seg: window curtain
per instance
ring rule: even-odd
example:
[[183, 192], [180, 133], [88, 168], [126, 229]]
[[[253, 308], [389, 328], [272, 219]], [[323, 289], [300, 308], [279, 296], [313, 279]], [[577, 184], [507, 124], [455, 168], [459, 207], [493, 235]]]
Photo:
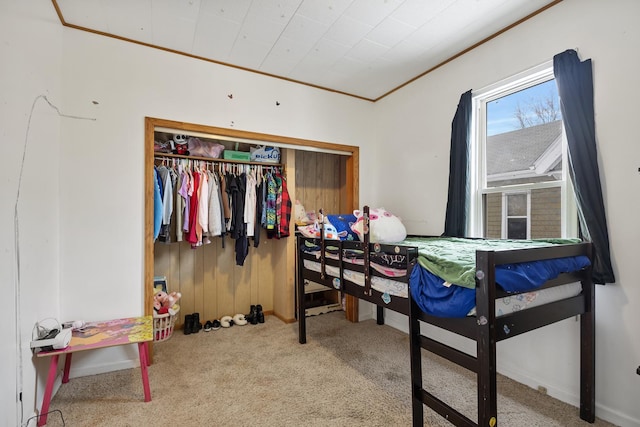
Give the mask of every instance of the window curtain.
[[445, 222], [444, 236], [457, 237], [465, 237], [468, 211], [469, 191], [469, 163], [470, 141], [470, 130], [472, 107], [471, 89], [461, 95], [452, 124], [448, 193]]
[[583, 236], [594, 244], [594, 254], [593, 277], [594, 283], [602, 284], [616, 282], [611, 264], [608, 230], [600, 182], [595, 134], [592, 64], [590, 59], [580, 62], [576, 50], [568, 50], [554, 56], [553, 63], [554, 73], [560, 97], [560, 105], [567, 137], [569, 157], [569, 172], [575, 189], [581, 232]]

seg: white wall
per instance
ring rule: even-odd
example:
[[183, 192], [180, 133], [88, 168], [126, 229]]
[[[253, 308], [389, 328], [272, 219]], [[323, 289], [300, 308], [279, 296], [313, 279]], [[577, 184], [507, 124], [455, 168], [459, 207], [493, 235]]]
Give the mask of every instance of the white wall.
[[[325, 91], [283, 81], [76, 30], [64, 29], [63, 34], [62, 88], [65, 109], [96, 121], [65, 121], [62, 128], [60, 164], [61, 316], [66, 319], [100, 319], [142, 314], [143, 310], [144, 178], [143, 174], [144, 116], [321, 141], [362, 146], [361, 162], [367, 164], [373, 151], [367, 148], [374, 136], [368, 122], [374, 108], [371, 103]], [[126, 367], [136, 363], [134, 349], [115, 348], [105, 352], [75, 356], [72, 375], [81, 375]], [[368, 190], [366, 184], [361, 192], [365, 198]]]
[[[0, 317], [5, 337], [0, 342], [2, 357], [0, 368], [0, 425], [18, 425], [34, 413], [37, 389], [42, 389], [42, 376], [36, 376], [36, 365], [45, 373], [43, 362], [33, 357], [29, 346], [34, 324], [39, 320], [59, 316], [59, 278], [58, 185], [59, 131], [61, 119], [43, 96], [55, 105], [61, 106], [60, 89], [61, 28], [49, 1], [25, 2], [14, 0], [1, 0], [0, 5], [0, 144], [2, 148], [2, 166], [0, 170], [0, 281], [5, 298]], [[15, 226], [14, 209], [18, 205], [18, 227]], [[19, 391], [23, 393], [23, 410], [18, 400]]]
[[[640, 288], [637, 277], [637, 245], [640, 235], [637, 213], [640, 209], [640, 176], [638, 172], [640, 151], [637, 134], [637, 100], [640, 96], [638, 77], [640, 73], [640, 27], [636, 24], [640, 13], [640, 2], [633, 0], [600, 1], [596, 0], [566, 0], [545, 12], [433, 72], [375, 104], [380, 150], [385, 150], [388, 162], [383, 166], [394, 179], [381, 179], [377, 182], [379, 202], [405, 218], [410, 232], [439, 234], [443, 231], [447, 192], [451, 123], [460, 95], [468, 89], [477, 89], [549, 60], [556, 54], [570, 48], [577, 48], [581, 59], [593, 59], [596, 124], [600, 169], [609, 228], [612, 254], [617, 284], [597, 287], [596, 316], [597, 326], [596, 415], [624, 426], [640, 426], [640, 377], [635, 372], [640, 362]], [[533, 387], [544, 385], [552, 395], [576, 405], [579, 401], [578, 368], [578, 321], [568, 320], [499, 344], [499, 370]], [[406, 331], [406, 318], [391, 315], [387, 317]], [[409, 183], [401, 194], [397, 190], [400, 182]], [[463, 348], [472, 349], [468, 342], [455, 341]], [[401, 148], [390, 149], [392, 143], [403, 143]]]

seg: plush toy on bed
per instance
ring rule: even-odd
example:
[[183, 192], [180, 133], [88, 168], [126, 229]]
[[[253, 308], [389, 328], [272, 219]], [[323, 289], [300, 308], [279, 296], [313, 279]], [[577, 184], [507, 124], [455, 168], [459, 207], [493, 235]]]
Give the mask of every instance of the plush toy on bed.
[[294, 209], [294, 221], [296, 225], [300, 226], [312, 224], [316, 221], [316, 216], [314, 211], [307, 212], [302, 204], [299, 200], [296, 199]]
[[[320, 238], [320, 228], [317, 222], [311, 225], [301, 226], [298, 227], [298, 231], [305, 237], [316, 238]], [[338, 232], [335, 227], [331, 224], [325, 221], [323, 224], [324, 235], [325, 239], [334, 240], [339, 240]]]
[[[399, 242], [405, 239], [407, 235], [406, 228], [398, 217], [387, 211], [383, 208], [378, 208], [370, 210], [369, 216], [370, 220], [370, 241], [380, 243], [394, 243]], [[353, 212], [357, 219], [351, 228], [358, 236], [361, 241], [364, 240], [363, 229], [363, 224], [364, 220], [362, 211], [358, 210]]]

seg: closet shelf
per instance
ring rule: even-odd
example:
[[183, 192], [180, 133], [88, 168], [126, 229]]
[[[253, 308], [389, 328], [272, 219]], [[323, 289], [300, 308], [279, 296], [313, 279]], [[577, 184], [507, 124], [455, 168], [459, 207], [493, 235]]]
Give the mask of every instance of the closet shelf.
[[154, 152], [154, 158], [174, 158], [203, 161], [219, 163], [240, 164], [246, 165], [247, 164], [252, 165], [256, 165], [268, 167], [281, 167], [284, 165], [281, 163], [255, 162], [247, 161], [226, 159], [206, 157], [173, 154], [173, 153]]

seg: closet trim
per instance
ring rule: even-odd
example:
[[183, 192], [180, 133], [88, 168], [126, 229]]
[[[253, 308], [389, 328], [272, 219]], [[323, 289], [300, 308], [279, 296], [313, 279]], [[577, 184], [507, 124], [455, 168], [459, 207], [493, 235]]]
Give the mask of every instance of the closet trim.
[[[358, 209], [359, 203], [359, 147], [355, 146], [317, 141], [224, 128], [149, 117], [145, 117], [145, 144], [144, 151], [145, 161], [144, 172], [145, 176], [144, 197], [145, 216], [144, 239], [144, 276], [143, 281], [144, 303], [144, 315], [151, 315], [153, 311], [153, 295], [150, 283], [153, 283], [154, 271], [153, 211], [153, 175], [154, 159], [157, 154], [154, 150], [154, 137], [156, 131], [176, 130], [186, 133], [190, 132], [208, 135], [213, 138], [219, 136], [229, 140], [259, 144], [270, 144], [293, 149], [339, 153], [348, 156], [346, 160], [346, 188], [351, 190], [346, 193], [346, 210]], [[355, 323], [358, 319], [358, 304], [355, 298], [347, 296], [346, 318]]]

